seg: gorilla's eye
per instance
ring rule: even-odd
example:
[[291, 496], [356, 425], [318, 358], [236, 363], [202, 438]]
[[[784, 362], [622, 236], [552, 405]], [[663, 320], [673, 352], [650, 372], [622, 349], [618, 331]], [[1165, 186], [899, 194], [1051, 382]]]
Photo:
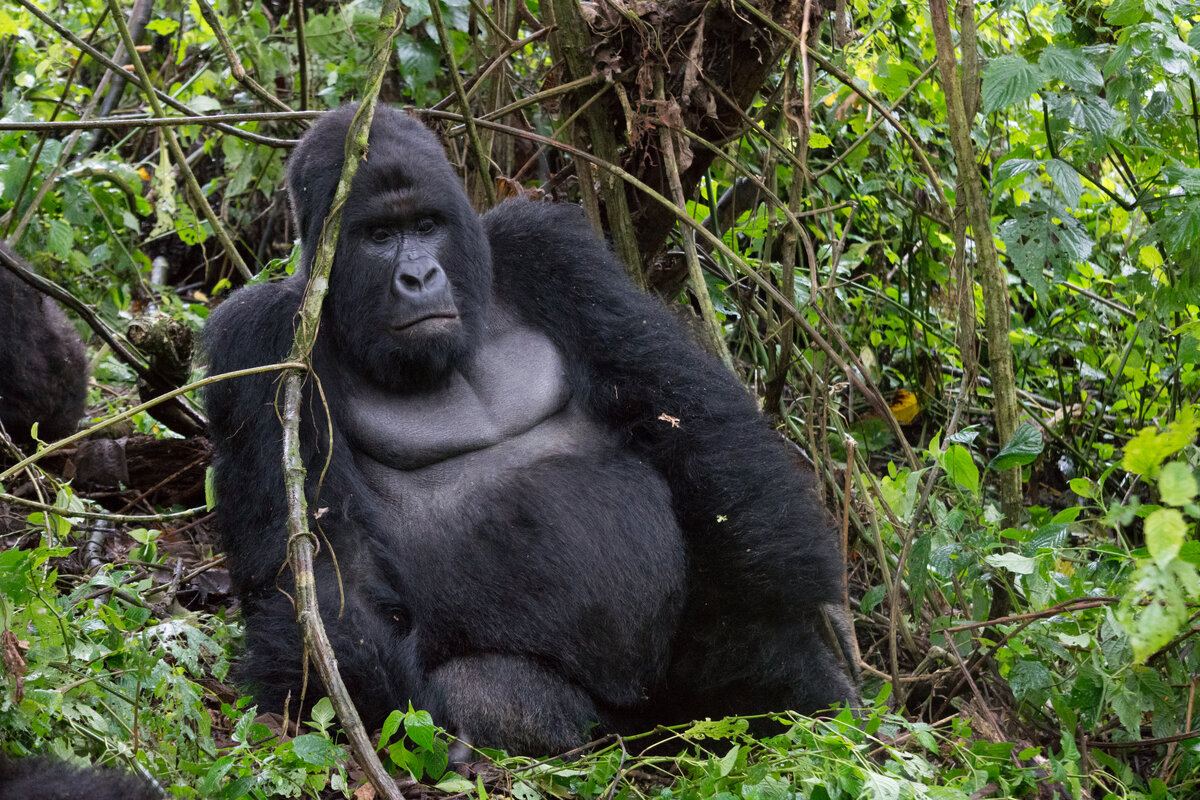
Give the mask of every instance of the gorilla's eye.
[[435, 220], [429, 216], [425, 216], [417, 219], [414, 225], [414, 229], [417, 233], [426, 234], [431, 233], [436, 226]]
[[381, 244], [386, 243], [391, 237], [391, 233], [386, 227], [374, 227], [369, 234], [370, 238], [374, 243]]

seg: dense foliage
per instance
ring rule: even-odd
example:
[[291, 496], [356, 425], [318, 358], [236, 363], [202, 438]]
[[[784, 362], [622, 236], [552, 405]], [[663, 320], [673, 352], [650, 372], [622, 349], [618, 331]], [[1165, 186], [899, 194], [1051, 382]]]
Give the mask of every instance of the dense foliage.
[[[648, 748], [637, 739], [602, 743], [574, 763], [507, 760], [469, 780], [446, 773], [446, 742], [420, 710], [398, 709], [380, 744], [396, 773], [471, 796], [854, 797], [1184, 797], [1200, 792], [1200, 507], [1197, 484], [1200, 389], [1200, 5], [1179, 0], [959, 3], [950, 17], [959, 67], [952, 93], [934, 61], [948, 46], [934, 25], [946, 3], [689, 2], [453, 1], [434, 8], [415, 0], [396, 36], [381, 100], [433, 111], [477, 204], [520, 191], [585, 204], [640, 282], [691, 310], [698, 337], [726, 355], [780, 427], [814, 462], [845, 535], [869, 707], [860, 718], [790, 719], [782, 736], [756, 742], [738, 721], [700, 723]], [[194, 332], [229, 286], [286, 272], [295, 236], [282, 188], [282, 162], [312, 112], [358, 97], [379, 18], [379, 2], [227, 0], [15, 2], [0, 10], [0, 235], [120, 335], [166, 317]], [[43, 750], [137, 769], [186, 797], [342, 796], [357, 786], [327, 702], [302, 711], [303, 722], [263, 718], [224, 684], [239, 633], [204, 508], [160, 508], [150, 487], [173, 479], [173, 466], [142, 487], [89, 491], [60, 481], [61, 455], [16, 470], [0, 467], [0, 621], [4, 662], [0, 741], [10, 755]], [[166, 439], [189, 431], [155, 408], [114, 419], [134, 406], [149, 352], [127, 357], [95, 337], [90, 422]], [[223, 124], [152, 126], [146, 92], [110, 73], [85, 44], [151, 82], [168, 114], [257, 114]], [[987, 251], [997, 252], [1006, 296], [999, 307], [987, 294]], [[976, 165], [988, 232], [970, 222]], [[115, 12], [141, 37], [135, 58], [125, 54]], [[1002, 436], [996, 410], [1011, 400], [1018, 410], [1015, 431]], [[1019, 471], [1019, 508], [1006, 505], [1002, 481]], [[476, 124], [462, 125], [463, 94]]]

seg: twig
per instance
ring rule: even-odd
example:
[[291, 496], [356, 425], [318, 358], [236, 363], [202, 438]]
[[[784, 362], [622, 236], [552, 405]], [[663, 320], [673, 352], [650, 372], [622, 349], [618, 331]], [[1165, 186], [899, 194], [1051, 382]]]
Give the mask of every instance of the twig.
[[73, 510], [24, 498], [7, 493], [0, 492], [0, 502], [7, 503], [57, 515], [66, 518], [76, 518], [104, 520], [120, 523], [143, 524], [166, 522], [190, 518], [206, 510], [203, 505], [182, 511], [153, 515], [130, 515]]
[[250, 76], [245, 70], [231, 44], [218, 16], [208, 0], [197, 0], [201, 15], [212, 30], [230, 66], [231, 72], [234, 78], [262, 101], [283, 111], [292, 110], [283, 101], [269, 92]]
[[[0, 130], [37, 131], [65, 131], [74, 130], [170, 127], [190, 125], [206, 125], [223, 129], [222, 124], [252, 121], [285, 121], [315, 119], [329, 112], [318, 110], [290, 111], [178, 116], [153, 117], [141, 115], [104, 119], [44, 122], [34, 121], [16, 121], [0, 122]], [[273, 140], [277, 146], [293, 146], [296, 140]]]
[[486, 151], [470, 111], [469, 100], [465, 91], [454, 54], [452, 42], [449, 37], [441, 15], [439, 2], [429, 2], [429, 8], [452, 82], [463, 109], [464, 119], [473, 156], [488, 206], [493, 206], [497, 203], [495, 187], [491, 175], [490, 157]]
[[[700, 309], [700, 318], [709, 340], [709, 347], [731, 372], [735, 372], [733, 362], [724, 339], [697, 255], [694, 232], [683, 230], [681, 235], [692, 293], [695, 297]], [[683, 192], [675, 149], [676, 145], [672, 130], [667, 121], [667, 107], [662, 70], [658, 69], [654, 76], [654, 92], [659, 105], [660, 145], [665, 161], [665, 169], [671, 190], [680, 211], [686, 214], [686, 198]]]
[[300, 409], [302, 402], [302, 383], [307, 373], [337, 247], [342, 212], [354, 177], [367, 149], [370, 129], [383, 76], [387, 68], [392, 41], [402, 19], [400, 0], [384, 0], [367, 70], [367, 80], [360, 105], [347, 133], [340, 177], [309, 271], [308, 283], [297, 314], [297, 328], [290, 355], [291, 366], [283, 378], [283, 434], [282, 465], [287, 508], [288, 561], [294, 578], [297, 619], [301, 626], [304, 644], [303, 663], [313, 662], [350, 743], [351, 750], [377, 793], [390, 800], [404, 800], [394, 780], [384, 771], [338, 670], [335, 655], [321, 620], [313, 568], [315, 537], [309, 528], [305, 488], [306, 470], [300, 455]]
[[[254, 276], [247, 266], [205, 197], [199, 183], [187, 162], [187, 158], [171, 128], [164, 128], [164, 135], [173, 159], [184, 178], [192, 197], [195, 207], [200, 210], [236, 270], [248, 281]], [[134, 44], [127, 26], [120, 13], [119, 0], [107, 0], [111, 14], [124, 42], [139, 79], [140, 85], [156, 117], [164, 116], [163, 107], [158, 98], [148, 73]]]
[[[95, 48], [55, 20], [51, 16], [28, 0], [14, 0], [44, 23], [50, 26], [53, 30], [118, 75], [128, 79], [128, 73], [122, 66]], [[218, 128], [224, 132], [258, 144], [273, 146], [282, 146], [285, 141], [241, 130], [231, 126], [222, 125]], [[193, 111], [185, 104], [166, 93], [151, 87], [154, 96], [171, 107], [189, 114]]]
[[224, 380], [272, 371], [305, 366], [292, 362], [284, 362], [224, 373], [207, 377], [174, 389], [97, 423], [85, 429], [46, 446], [0, 473], [0, 484], [12, 475], [39, 461], [50, 453], [88, 437], [97, 432], [134, 416], [156, 405], [204, 386]]
[[986, 620], [982, 622], [969, 623], [943, 628], [939, 632], [948, 633], [991, 627], [1012, 622], [1024, 622], [1029, 623], [1044, 618], [1055, 616], [1059, 614], [1105, 606], [1118, 602], [1120, 598], [1104, 596], [1098, 597], [1077, 598], [1064, 601], [1044, 610]]

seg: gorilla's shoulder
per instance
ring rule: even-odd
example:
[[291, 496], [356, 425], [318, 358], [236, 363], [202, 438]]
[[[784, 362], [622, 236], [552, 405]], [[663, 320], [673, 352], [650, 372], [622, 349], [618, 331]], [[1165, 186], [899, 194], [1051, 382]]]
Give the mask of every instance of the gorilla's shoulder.
[[211, 372], [223, 372], [271, 363], [283, 359], [290, 350], [294, 334], [293, 321], [301, 300], [304, 284], [300, 278], [294, 276], [283, 281], [246, 287], [235, 292], [210, 315], [204, 327], [203, 338], [204, 348], [209, 355]]
[[497, 279], [503, 282], [509, 272], [516, 271], [527, 276], [531, 274], [547, 278], [563, 277], [580, 268], [594, 275], [597, 268], [620, 274], [621, 268], [605, 242], [592, 228], [581, 208], [571, 204], [538, 202], [518, 198], [505, 201], [482, 216], [482, 223], [491, 248]]

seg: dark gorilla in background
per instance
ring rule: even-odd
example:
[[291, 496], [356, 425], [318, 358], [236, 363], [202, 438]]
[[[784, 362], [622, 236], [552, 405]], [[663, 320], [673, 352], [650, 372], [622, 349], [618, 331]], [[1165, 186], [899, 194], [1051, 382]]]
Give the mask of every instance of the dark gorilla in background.
[[[75, 432], [84, 410], [87, 382], [87, 363], [81, 339], [62, 311], [54, 301], [23, 282], [5, 267], [0, 266], [0, 422], [11, 439], [19, 445], [31, 444], [31, 425], [39, 422], [38, 439], [54, 441]], [[0, 242], [0, 254], [25, 267], [25, 263], [6, 243]]]
[[0, 797], [4, 800], [159, 800], [164, 796], [152, 784], [138, 777], [111, 769], [91, 767], [80, 767], [43, 757], [16, 760], [0, 759]]
[[[467, 742], [525, 753], [557, 753], [581, 744], [594, 731], [624, 731], [712, 716], [790, 709], [809, 711], [857, 697], [850, 626], [842, 608], [843, 568], [834, 537], [810, 483], [732, 374], [699, 349], [659, 303], [637, 291], [577, 207], [510, 201], [478, 218], [433, 133], [398, 110], [379, 107], [345, 213], [313, 364], [331, 415], [310, 380], [301, 428], [310, 506], [325, 537], [316, 567], [321, 606], [344, 679], [369, 726], [410, 701]], [[218, 519], [249, 634], [242, 677], [262, 703], [275, 708], [300, 685], [300, 638], [280, 568], [287, 556], [276, 375], [266, 374], [211, 386], [206, 397], [216, 451]], [[210, 317], [205, 333], [212, 374], [280, 361], [290, 349], [296, 312], [341, 169], [345, 136], [355, 109], [348, 106], [326, 116], [304, 137], [288, 164], [289, 189], [303, 244], [302, 268], [286, 281], [239, 290]]]

